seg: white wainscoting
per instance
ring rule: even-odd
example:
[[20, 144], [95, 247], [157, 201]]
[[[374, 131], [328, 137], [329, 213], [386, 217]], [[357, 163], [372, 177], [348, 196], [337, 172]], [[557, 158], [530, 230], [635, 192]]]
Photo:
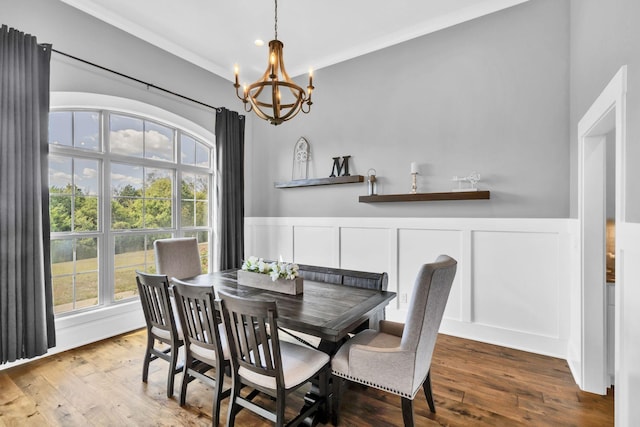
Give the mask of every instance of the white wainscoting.
[[575, 271], [576, 229], [573, 219], [369, 218], [250, 217], [245, 220], [245, 254], [274, 259], [282, 256], [285, 260], [299, 263], [377, 272], [386, 271], [389, 275], [389, 289], [399, 294], [387, 309], [387, 318], [404, 321], [416, 274], [420, 265], [434, 260], [440, 254], [448, 254], [458, 260], [458, 269], [441, 328], [444, 333], [566, 359], [569, 332], [570, 288], [576, 278]]
[[615, 304], [615, 394], [615, 404], [616, 426], [623, 426], [636, 425], [640, 415], [640, 407], [636, 400], [640, 392], [640, 336], [640, 224], [634, 223], [621, 223], [616, 225], [616, 236], [619, 252], [616, 265]]

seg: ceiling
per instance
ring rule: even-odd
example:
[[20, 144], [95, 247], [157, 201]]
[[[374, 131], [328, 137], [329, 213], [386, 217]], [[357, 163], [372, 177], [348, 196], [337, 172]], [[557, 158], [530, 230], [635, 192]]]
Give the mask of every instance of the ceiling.
[[[396, 0], [392, 1], [370, 0], [281, 0], [278, 4], [278, 39], [284, 43], [284, 61], [291, 77], [307, 73], [310, 68], [318, 69], [411, 39], [521, 3], [527, 0]], [[60, 0], [133, 35], [229, 80], [233, 79], [233, 68], [236, 63], [240, 68], [241, 80], [255, 80], [263, 73], [267, 65], [268, 41], [274, 37], [274, 2], [269, 0], [134, 0]], [[266, 44], [262, 47], [255, 47], [255, 39], [262, 39]]]

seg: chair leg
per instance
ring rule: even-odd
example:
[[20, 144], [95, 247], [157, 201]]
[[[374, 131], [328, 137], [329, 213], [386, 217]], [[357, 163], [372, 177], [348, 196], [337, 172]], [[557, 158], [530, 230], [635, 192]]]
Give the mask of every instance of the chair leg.
[[423, 388], [428, 405], [431, 412], [434, 413], [436, 412], [433, 397], [431, 385], [430, 372], [429, 370], [426, 380], [423, 384]]
[[238, 396], [239, 396], [242, 386], [236, 378], [232, 378], [232, 389], [229, 397], [228, 408], [227, 427], [233, 427], [235, 423], [235, 418], [238, 411], [236, 407], [238, 406], [236, 402]]
[[413, 400], [408, 398], [402, 397], [402, 408], [404, 424], [405, 427], [414, 427], [413, 412]]
[[223, 392], [224, 372], [222, 367], [218, 366], [216, 369], [215, 378], [214, 394], [212, 412], [212, 423], [214, 427], [217, 427], [219, 424], [220, 411], [221, 401], [223, 396]]
[[151, 357], [151, 351], [153, 347], [154, 341], [154, 339], [148, 333], [147, 345], [146, 347], [144, 360], [143, 364], [142, 381], [146, 383], [148, 379], [149, 363], [150, 365]]
[[190, 376], [188, 371], [192, 364], [191, 358], [187, 356], [184, 364], [183, 371], [183, 375], [180, 394], [180, 406], [184, 406], [186, 402], [187, 387], [190, 380]]
[[168, 376], [167, 385], [167, 397], [170, 398], [173, 396], [174, 390], [174, 381], [176, 372], [176, 368], [178, 360], [178, 354], [177, 347], [171, 347], [171, 356]]
[[284, 422], [285, 412], [286, 396], [283, 391], [278, 391], [276, 399], [276, 420], [275, 427], [284, 427], [285, 423]]

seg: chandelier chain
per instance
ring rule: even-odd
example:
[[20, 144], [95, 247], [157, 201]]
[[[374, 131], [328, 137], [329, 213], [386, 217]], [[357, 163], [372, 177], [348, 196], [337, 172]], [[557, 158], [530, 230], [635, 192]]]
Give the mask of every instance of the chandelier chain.
[[278, 37], [277, 35], [278, 29], [278, 5], [277, 0], [275, 0], [275, 14], [274, 25], [275, 37], [274, 37], [277, 41]]

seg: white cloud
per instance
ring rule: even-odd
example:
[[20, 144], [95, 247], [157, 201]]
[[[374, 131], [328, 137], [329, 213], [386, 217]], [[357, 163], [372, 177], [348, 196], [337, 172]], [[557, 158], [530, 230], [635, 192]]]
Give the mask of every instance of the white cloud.
[[84, 168], [82, 172], [82, 176], [86, 178], [93, 178], [97, 177], [97, 170], [96, 170], [92, 168]]
[[123, 187], [128, 184], [138, 188], [142, 187], [143, 182], [142, 178], [132, 176], [123, 174], [113, 173], [111, 175], [112, 187]]
[[59, 171], [52, 173], [50, 176], [51, 181], [55, 182], [59, 182], [63, 184], [61, 185], [66, 185], [66, 184], [71, 182], [72, 176], [71, 174], [65, 172]]
[[124, 130], [112, 131], [110, 133], [110, 139], [111, 151], [121, 154], [128, 155], [142, 155], [143, 139], [143, 132], [129, 129], [122, 129]]

